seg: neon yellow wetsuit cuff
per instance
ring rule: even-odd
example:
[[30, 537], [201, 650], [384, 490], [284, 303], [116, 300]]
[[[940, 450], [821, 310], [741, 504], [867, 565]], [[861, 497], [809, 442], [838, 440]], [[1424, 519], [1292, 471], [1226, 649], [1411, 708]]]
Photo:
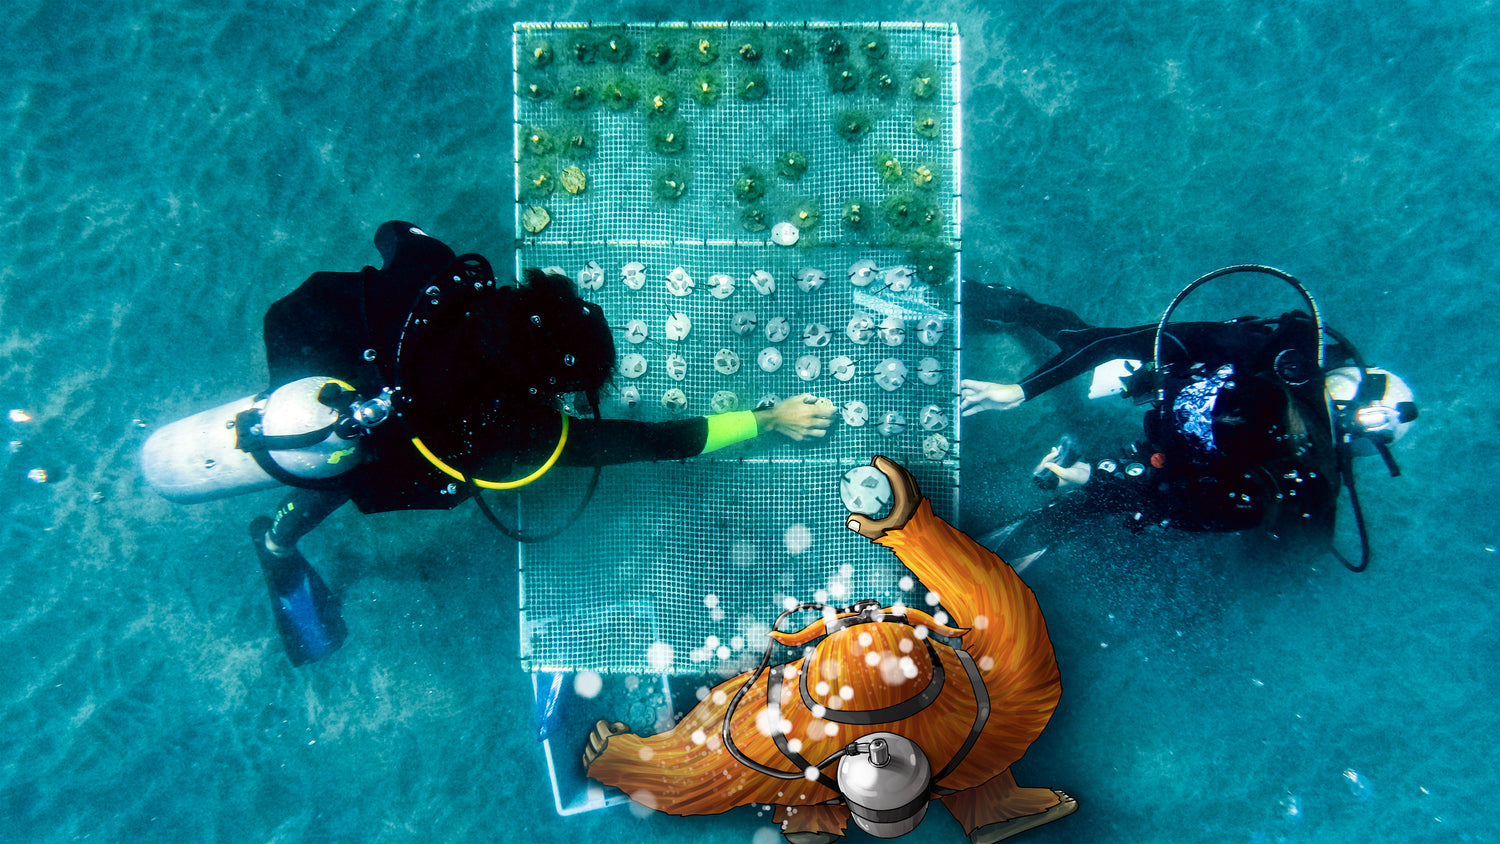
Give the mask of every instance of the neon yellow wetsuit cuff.
[[707, 438], [701, 453], [708, 453], [733, 444], [753, 438], [758, 434], [758, 428], [753, 411], [735, 411], [706, 417], [707, 425]]

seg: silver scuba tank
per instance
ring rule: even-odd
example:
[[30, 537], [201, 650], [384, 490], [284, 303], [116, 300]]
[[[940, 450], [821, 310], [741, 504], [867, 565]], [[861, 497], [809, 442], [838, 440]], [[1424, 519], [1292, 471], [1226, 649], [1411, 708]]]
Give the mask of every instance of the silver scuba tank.
[[864, 736], [853, 745], [853, 752], [843, 757], [837, 769], [837, 784], [856, 824], [868, 834], [881, 838], [894, 838], [912, 831], [924, 819], [930, 798], [932, 772], [928, 759], [920, 747], [905, 737], [890, 732], [876, 732]]
[[[319, 393], [330, 383], [349, 388], [339, 380], [315, 375], [284, 385], [268, 395], [251, 395], [167, 425], [151, 435], [143, 447], [141, 457], [143, 475], [152, 488], [167, 499], [179, 503], [199, 503], [273, 487], [282, 484], [272, 473], [283, 473], [293, 479], [327, 479], [348, 471], [361, 461], [357, 434], [362, 428], [339, 425], [341, 413], [319, 401]], [[270, 462], [270, 471], [261, 464]]]

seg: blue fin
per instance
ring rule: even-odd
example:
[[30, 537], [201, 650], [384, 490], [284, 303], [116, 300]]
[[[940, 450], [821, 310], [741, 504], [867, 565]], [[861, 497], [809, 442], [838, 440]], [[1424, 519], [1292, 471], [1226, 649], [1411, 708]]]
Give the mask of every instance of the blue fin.
[[270, 519], [262, 517], [251, 523], [251, 535], [272, 599], [274, 617], [287, 655], [294, 667], [326, 658], [343, 644], [347, 631], [340, 612], [340, 602], [302, 554], [296, 552], [283, 556], [271, 553], [264, 545], [265, 532], [270, 526]]

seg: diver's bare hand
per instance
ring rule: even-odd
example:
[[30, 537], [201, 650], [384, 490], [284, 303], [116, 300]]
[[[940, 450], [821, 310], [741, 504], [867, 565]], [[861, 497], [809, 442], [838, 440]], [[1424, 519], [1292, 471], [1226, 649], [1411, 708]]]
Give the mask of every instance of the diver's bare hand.
[[1080, 461], [1066, 467], [1060, 465], [1054, 461], [1061, 454], [1061, 449], [1054, 446], [1039, 464], [1038, 469], [1044, 468], [1051, 472], [1059, 478], [1060, 488], [1071, 485], [1082, 485], [1087, 483], [1091, 476], [1091, 466], [1087, 463]]
[[922, 498], [914, 478], [904, 467], [881, 455], [875, 455], [870, 463], [890, 480], [892, 491], [892, 502], [890, 512], [885, 518], [877, 520], [858, 514], [851, 514], [846, 523], [846, 527], [872, 540], [884, 535], [887, 531], [903, 527], [917, 510]]
[[1027, 399], [1020, 385], [1005, 384], [964, 379], [960, 381], [961, 416], [969, 416], [988, 410], [1009, 410], [1019, 406]]
[[794, 440], [800, 441], [812, 437], [824, 437], [833, 420], [834, 407], [831, 401], [808, 394], [803, 394], [779, 402], [771, 408], [754, 411], [757, 424], [761, 431], [776, 431]]
[[597, 721], [593, 729], [590, 733], [582, 755], [583, 763], [585, 770], [602, 754], [610, 737], [627, 734], [631, 731], [625, 724], [618, 722], [611, 724], [601, 719]]

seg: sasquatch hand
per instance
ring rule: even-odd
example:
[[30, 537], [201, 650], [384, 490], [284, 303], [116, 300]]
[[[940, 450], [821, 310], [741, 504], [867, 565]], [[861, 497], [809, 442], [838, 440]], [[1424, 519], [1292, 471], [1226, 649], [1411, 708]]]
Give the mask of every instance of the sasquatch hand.
[[914, 478], [905, 468], [880, 454], [872, 458], [871, 465], [884, 474], [890, 482], [893, 494], [890, 513], [884, 519], [876, 520], [857, 514], [850, 515], [846, 523], [846, 527], [870, 539], [878, 538], [888, 531], [903, 527], [916, 511], [922, 499]]
[[631, 731], [625, 724], [618, 722], [611, 724], [601, 719], [597, 721], [589, 736], [582, 755], [583, 764], [586, 769], [601, 755], [607, 745], [608, 739], [614, 736], [627, 734]]

